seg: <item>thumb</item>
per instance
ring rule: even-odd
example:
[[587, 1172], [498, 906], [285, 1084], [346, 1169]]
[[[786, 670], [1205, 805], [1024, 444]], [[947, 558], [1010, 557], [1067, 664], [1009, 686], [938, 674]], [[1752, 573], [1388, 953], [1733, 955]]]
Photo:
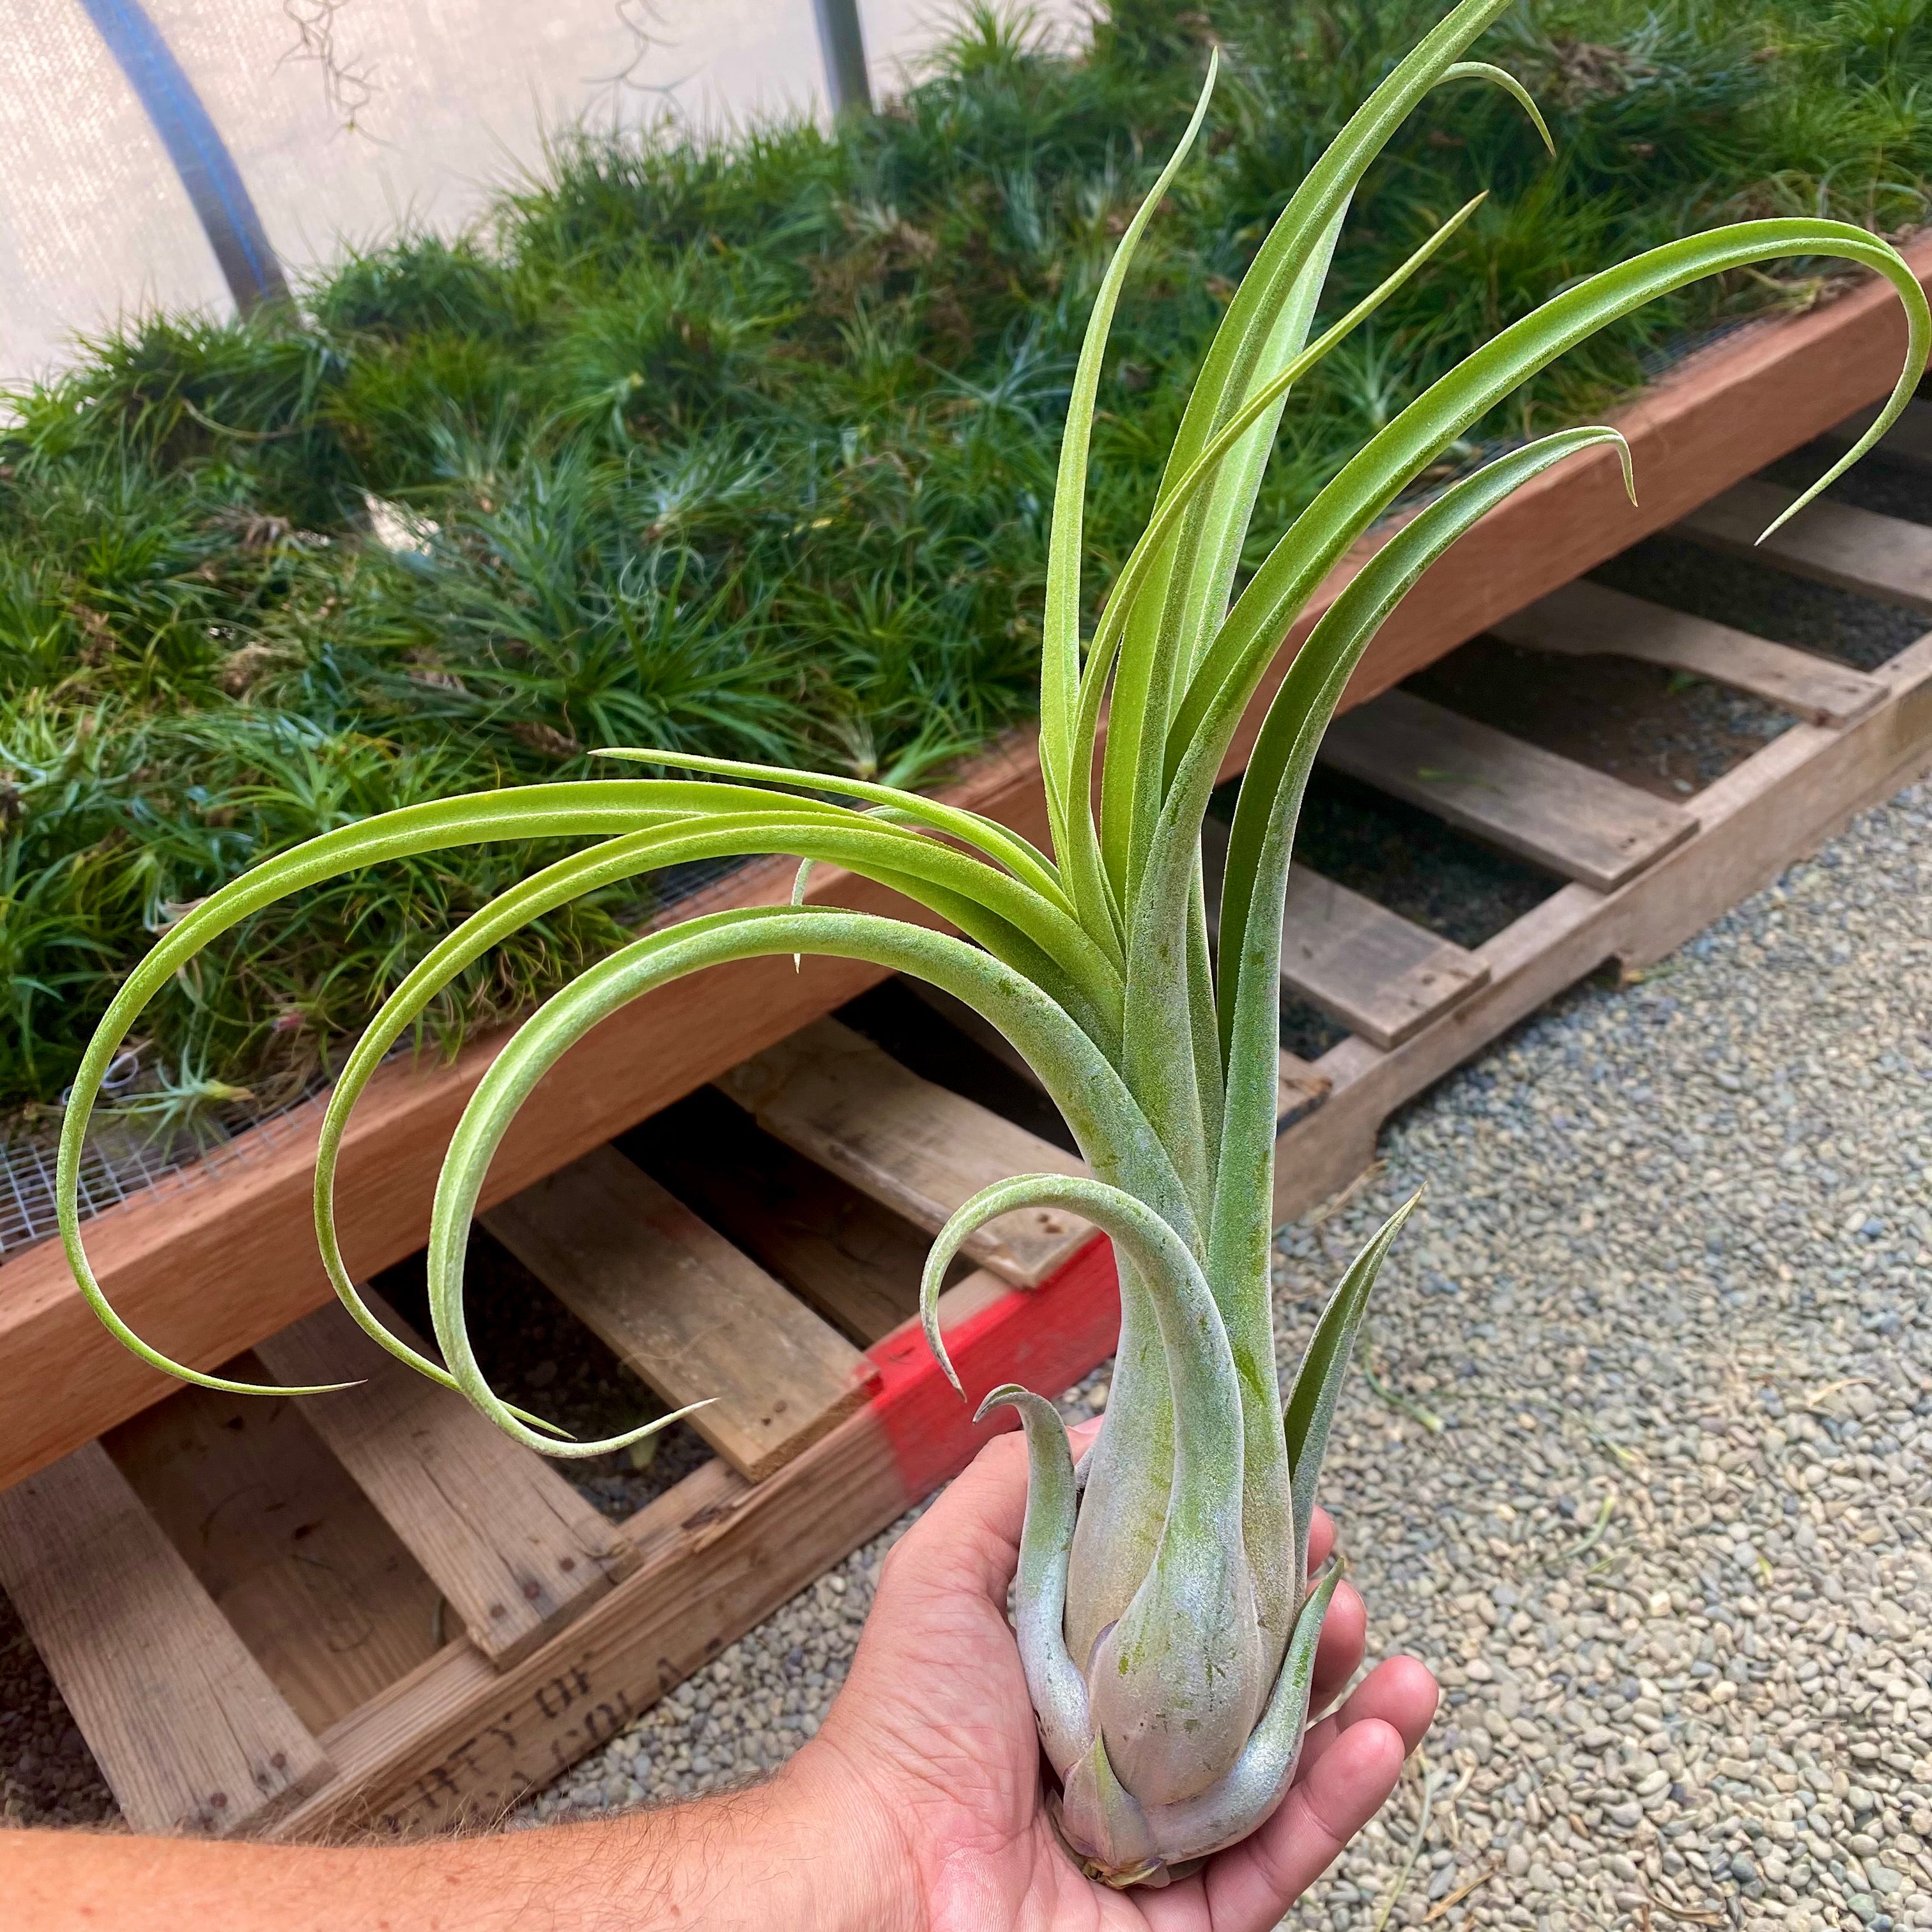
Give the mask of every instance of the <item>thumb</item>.
[[[1024, 1436], [1016, 1430], [995, 1437], [942, 1492], [892, 1552], [881, 1575], [880, 1594], [895, 1585], [952, 1591], [966, 1590], [986, 1596], [1004, 1611], [1008, 1586], [1016, 1569], [1027, 1497], [1027, 1457]], [[1072, 1451], [1077, 1460], [1101, 1425], [1095, 1420], [1069, 1431]]]

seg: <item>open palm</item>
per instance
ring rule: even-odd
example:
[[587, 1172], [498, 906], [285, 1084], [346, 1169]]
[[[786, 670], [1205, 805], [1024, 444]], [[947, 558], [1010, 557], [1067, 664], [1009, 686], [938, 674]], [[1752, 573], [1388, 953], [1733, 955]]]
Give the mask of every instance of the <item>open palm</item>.
[[[1365, 1678], [1336, 1712], [1310, 1730], [1295, 1786], [1274, 1817], [1248, 1840], [1214, 1858], [1198, 1876], [1160, 1890], [1116, 1892], [1085, 1879], [1058, 1841], [1047, 1813], [1035, 1720], [1006, 1609], [1024, 1505], [1026, 1466], [1018, 1438], [1006, 1436], [988, 1445], [889, 1557], [848, 1682], [798, 1771], [833, 1778], [886, 1863], [911, 1877], [892, 1891], [923, 1901], [919, 1932], [1264, 1932], [1383, 1804], [1436, 1709], [1436, 1685], [1424, 1666], [1406, 1657], [1385, 1660]], [[1360, 1598], [1345, 1582], [1330, 1607], [1318, 1654], [1312, 1703], [1318, 1708], [1352, 1677], [1363, 1657], [1366, 1616]], [[1333, 1541], [1332, 1526], [1318, 1513], [1310, 1556], [1318, 1565]]]

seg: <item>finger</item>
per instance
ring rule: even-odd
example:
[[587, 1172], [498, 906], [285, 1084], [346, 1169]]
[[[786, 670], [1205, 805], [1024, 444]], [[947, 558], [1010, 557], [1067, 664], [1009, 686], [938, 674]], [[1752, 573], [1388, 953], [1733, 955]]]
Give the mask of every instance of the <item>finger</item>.
[[1312, 1776], [1324, 1756], [1348, 1731], [1364, 1723], [1381, 1723], [1394, 1730], [1402, 1738], [1406, 1753], [1414, 1750], [1426, 1734], [1437, 1708], [1440, 1690], [1432, 1675], [1418, 1659], [1402, 1655], [1383, 1660], [1356, 1688], [1336, 1712], [1310, 1728], [1304, 1746], [1297, 1778], [1305, 1780]]
[[[1400, 1763], [1420, 1742], [1432, 1718], [1439, 1693], [1432, 1675], [1416, 1660], [1405, 1657], [1387, 1660], [1369, 1675], [1338, 1712], [1310, 1728], [1297, 1768], [1297, 1791], [1305, 1781], [1315, 1784], [1318, 1792], [1360, 1774], [1362, 1745], [1348, 1742], [1349, 1736], [1365, 1725], [1396, 1741], [1398, 1752], [1378, 1797], [1371, 1789], [1363, 1800], [1367, 1808], [1342, 1836], [1342, 1843], [1378, 1808], [1400, 1773]], [[1302, 1864], [1292, 1872], [1278, 1862], [1278, 1849], [1268, 1835], [1281, 1829], [1280, 1812], [1258, 1834], [1211, 1862], [1202, 1878], [1214, 1932], [1252, 1925], [1273, 1927], [1286, 1904], [1331, 1862], [1336, 1850], [1301, 1847]], [[1252, 1852], [1261, 1862], [1246, 1870], [1235, 1862]], [[1292, 1880], [1296, 1889], [1278, 1899], [1276, 1887]], [[1176, 1923], [1194, 1924], [1193, 1918], [1177, 1915]]]
[[[1023, 1436], [1014, 1430], [1002, 1432], [984, 1445], [970, 1463], [944, 1491], [893, 1550], [882, 1574], [880, 1588], [917, 1582], [947, 1589], [968, 1588], [982, 1592], [1004, 1610], [1007, 1587], [1016, 1568], [1027, 1492], [1027, 1459]], [[1069, 1431], [1072, 1451], [1076, 1459], [1100, 1426], [1096, 1419]]]
[[1363, 1600], [1351, 1584], [1345, 1581], [1339, 1585], [1328, 1609], [1317, 1644], [1310, 1700], [1313, 1708], [1320, 1709], [1342, 1690], [1362, 1665], [1365, 1649], [1366, 1614]]
[[1026, 1457], [1023, 1439], [1016, 1432], [1000, 1434], [985, 1444], [965, 1468], [944, 1490], [891, 1552], [880, 1575], [880, 1592], [914, 1583], [985, 1592], [1004, 1600], [1006, 1585], [1016, 1567], [1026, 1494]]
[[1334, 1525], [1327, 1510], [1317, 1506], [1312, 1514], [1310, 1528], [1307, 1557], [1308, 1570], [1312, 1575], [1327, 1562], [1336, 1540]]
[[1252, 1836], [1212, 1860], [1204, 1875], [1208, 1923], [1214, 1932], [1263, 1932], [1276, 1924], [1288, 1906], [1324, 1871], [1387, 1800], [1399, 1778], [1407, 1752], [1402, 1733], [1384, 1721], [1371, 1718], [1354, 1724], [1335, 1736], [1314, 1774], [1297, 1784], [1273, 1816]]

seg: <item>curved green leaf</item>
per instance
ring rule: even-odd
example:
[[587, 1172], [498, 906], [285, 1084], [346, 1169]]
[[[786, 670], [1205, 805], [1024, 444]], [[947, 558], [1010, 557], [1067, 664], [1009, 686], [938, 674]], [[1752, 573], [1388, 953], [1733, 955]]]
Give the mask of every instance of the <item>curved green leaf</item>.
[[596, 756], [703, 772], [751, 782], [762, 790], [776, 787], [795, 788], [808, 795], [825, 794], [850, 797], [872, 806], [891, 808], [904, 814], [905, 821], [952, 836], [979, 850], [1070, 915], [1076, 914], [1052, 860], [1018, 834], [990, 818], [934, 799], [876, 782], [788, 767], [767, 766], [743, 760], [650, 748], [613, 747], [600, 749]]
[[[1587, 428], [1561, 433], [1509, 453], [1454, 484], [1390, 538], [1346, 586], [1293, 659], [1268, 710], [1249, 762], [1230, 836], [1222, 901], [1220, 1000], [1228, 1086], [1220, 1159], [1210, 1222], [1210, 1270], [1216, 1280], [1265, 1279], [1271, 1234], [1283, 909], [1297, 817], [1318, 744], [1355, 668], [1379, 628], [1426, 570], [1463, 532], [1527, 482], [1583, 450], [1608, 444], [1620, 451], [1627, 490], [1632, 484], [1628, 448], [1615, 429]], [[1178, 815], [1165, 826], [1178, 843], [1186, 821]]]
[[1076, 814], [1084, 814], [1085, 798], [1077, 793], [1069, 757], [1079, 670], [1079, 609], [1087, 471], [1095, 400], [1112, 322], [1132, 259], [1142, 234], [1189, 153], [1205, 117], [1218, 71], [1219, 52], [1210, 52], [1208, 72], [1190, 121], [1166, 165], [1120, 238], [1094, 302], [1075, 375], [1062, 441], [1050, 535], [1045, 604], [1040, 698], [1040, 763], [1058, 850], [1066, 850], [1066, 829]]
[[[1130, 1084], [1204, 1200], [1220, 1138], [1222, 1092], [1218, 1051], [1211, 1060], [1204, 1052], [1212, 1028], [1204, 970], [1208, 953], [1196, 852], [1185, 865], [1144, 878], [1146, 848], [1137, 844], [1120, 857], [1136, 911], [1129, 938], [1143, 949], [1138, 968], [1130, 963], [1124, 999], [1135, 1016], [1124, 1066]], [[1099, 688], [1129, 620], [1124, 616], [1180, 516], [1265, 411], [1282, 400], [1293, 381], [1320, 361], [1452, 236], [1480, 204], [1480, 196], [1461, 208], [1400, 268], [1239, 409], [1160, 506], [1125, 568], [1091, 652], [1076, 734], [1081, 750], [1090, 752], [1098, 716]], [[1108, 743], [1148, 742], [1133, 730], [1117, 739], [1120, 722], [1145, 707], [1147, 691], [1117, 692]], [[1120, 780], [1146, 801], [1157, 772], [1136, 772]], [[1119, 821], [1142, 824], [1138, 808]], [[1146, 833], [1160, 821], [1149, 812]]]
[[[1510, 0], [1462, 0], [1393, 69], [1311, 168], [1276, 222], [1238, 290], [1204, 358], [1171, 452], [1160, 494], [1163, 498], [1195, 462], [1222, 422], [1299, 349], [1317, 303], [1340, 225], [1361, 177], [1397, 128], [1470, 44], [1505, 8]], [[1136, 775], [1157, 764], [1169, 734], [1171, 668], [1192, 665], [1223, 605], [1250, 520], [1274, 425], [1266, 417], [1251, 430], [1237, 466], [1218, 472], [1210, 503], [1198, 506], [1162, 550], [1142, 616], [1124, 650], [1116, 686], [1129, 698], [1108, 730], [1101, 836], [1103, 852], [1118, 889], [1126, 893], [1133, 852], [1141, 848], [1160, 805], [1158, 772], [1142, 785]]]
[[1011, 1405], [1018, 1412], [1027, 1438], [1029, 1477], [1016, 1590], [1016, 1632], [1030, 1696], [1039, 1720], [1042, 1745], [1057, 1773], [1064, 1778], [1093, 1741], [1085, 1684], [1068, 1651], [1064, 1630], [1069, 1557], [1077, 1508], [1076, 1478], [1065, 1425], [1051, 1401], [1010, 1382], [991, 1390], [974, 1414], [976, 1424], [1000, 1406]]
[[[447, 1383], [446, 1372], [389, 1332], [359, 1298], [344, 1266], [332, 1225], [334, 1176], [347, 1115], [380, 1058], [437, 994], [493, 944], [584, 892], [667, 864], [782, 850], [841, 862], [926, 904], [1059, 997], [1109, 1053], [1118, 1051], [1120, 991], [1111, 964], [1072, 919], [1018, 879], [944, 844], [841, 808], [782, 796], [766, 800], [743, 786], [670, 784], [659, 824], [560, 862], [501, 896], [433, 949], [392, 996], [350, 1060], [332, 1097], [318, 1155], [316, 1215], [322, 1256], [339, 1299], [372, 1340], [436, 1382]], [[154, 1352], [111, 1307], [87, 1257], [77, 1212], [79, 1154], [101, 1078], [143, 1006], [187, 958], [233, 924], [301, 886], [379, 860], [440, 848], [481, 827], [484, 836], [508, 838], [534, 820], [575, 827], [647, 814], [634, 796], [634, 783], [663, 788], [668, 781], [602, 781], [621, 794], [616, 812], [588, 808], [580, 796], [560, 812], [542, 787], [464, 798], [390, 814], [328, 835], [265, 862], [201, 905], [164, 936], [116, 996], [76, 1078], [64, 1126], [59, 1191], [63, 1242], [78, 1286], [110, 1332], [152, 1366], [224, 1392], [256, 1392], [258, 1387], [190, 1369]], [[688, 808], [700, 799], [710, 812]]]
[[1282, 1426], [1294, 1484], [1294, 1563], [1298, 1575], [1304, 1571], [1315, 1494], [1334, 1414], [1356, 1336], [1379, 1268], [1400, 1229], [1422, 1198], [1420, 1189], [1388, 1217], [1344, 1274], [1312, 1335], [1286, 1405]]
[[[524, 1100], [553, 1065], [603, 1018], [659, 986], [707, 965], [796, 952], [860, 959], [932, 981], [999, 1026], [1042, 1079], [1096, 1172], [1154, 1208], [1184, 1240], [1198, 1238], [1190, 1206], [1166, 1154], [1114, 1069], [1086, 1033], [1033, 982], [959, 940], [874, 915], [820, 908], [762, 908], [721, 913], [645, 937], [598, 962], [553, 997], [512, 1039], [484, 1075], [452, 1138], [438, 1186], [428, 1252], [432, 1318], [446, 1361], [467, 1396], [510, 1433], [534, 1448], [544, 1445], [512, 1418], [482, 1376], [470, 1343], [460, 1307], [467, 1232], [491, 1156]], [[616, 1444], [572, 1444], [569, 1454], [597, 1454]]]
[[1492, 63], [1480, 62], [1457, 62], [1445, 70], [1441, 79], [1445, 83], [1466, 79], [1480, 79], [1502, 88], [1516, 101], [1530, 119], [1552, 159], [1557, 152], [1552, 134], [1536, 101], [1521, 82], [1506, 70]]
[[1189, 683], [1168, 738], [1168, 784], [1190, 748], [1198, 747], [1216, 770], [1270, 659], [1309, 597], [1358, 536], [1453, 441], [1522, 382], [1606, 324], [1690, 281], [1786, 255], [1828, 255], [1854, 261], [1882, 273], [1900, 292], [1910, 331], [1904, 365], [1886, 408], [1852, 450], [1833, 464], [1778, 520], [1795, 513], [1873, 444], [1911, 398], [1932, 341], [1932, 312], [1910, 267], [1892, 246], [1846, 224], [1809, 218], [1748, 222], [1662, 246], [1569, 288], [1504, 332], [1437, 382], [1370, 440], [1298, 518], [1251, 580]]
[[[1161, 500], [1110, 591], [1082, 671], [1073, 732], [1072, 771], [1091, 775], [1102, 709], [1128, 620], [1166, 544], [1206, 485], [1254, 426], [1286, 397], [1291, 388], [1367, 319], [1460, 230], [1486, 196], [1479, 194], [1461, 208], [1388, 278], [1246, 400], [1216, 434], [1188, 471]], [[1119, 924], [1118, 902], [1112, 877], [1101, 866], [1098, 844], [1089, 837], [1067, 856], [1097, 872], [1094, 895], [1103, 892], [1114, 922]], [[1136, 734], [1132, 721], [1136, 706], [1144, 708], [1145, 690], [1117, 694], [1112, 724]], [[1132, 872], [1124, 856], [1123, 871]]]

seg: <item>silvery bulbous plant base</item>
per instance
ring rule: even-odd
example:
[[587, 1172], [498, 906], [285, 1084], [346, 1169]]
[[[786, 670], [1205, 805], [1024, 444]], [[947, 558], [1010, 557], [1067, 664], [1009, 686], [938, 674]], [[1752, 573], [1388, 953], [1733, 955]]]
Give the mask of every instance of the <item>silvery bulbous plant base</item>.
[[1114, 1777], [1104, 1735], [1096, 1729], [1086, 1750], [1061, 1774], [1061, 1789], [1049, 1804], [1050, 1816], [1062, 1844], [1088, 1878], [1117, 1889], [1162, 1887], [1192, 1876], [1216, 1852], [1244, 1840], [1270, 1817], [1287, 1795], [1298, 1767], [1309, 1712], [1313, 1659], [1322, 1621], [1340, 1575], [1340, 1565], [1330, 1564], [1308, 1594], [1267, 1709], [1230, 1770], [1188, 1798], [1144, 1805]]
[[[1171, 1228], [1141, 1203], [1094, 1179], [1040, 1176], [998, 1184], [978, 1199], [980, 1214], [1047, 1201], [1082, 1214], [1112, 1239], [1124, 1286], [1152, 1286], [1174, 1400], [1170, 1483], [1145, 1572], [1121, 1588], [1102, 1567], [1098, 1583], [1125, 1600], [1116, 1614], [1096, 1616], [1076, 1564], [1081, 1530], [1107, 1513], [1109, 1436], [1129, 1421], [1124, 1401], [1111, 1402], [1102, 1431], [1077, 1471], [1065, 1424], [1052, 1402], [1015, 1383], [990, 1391], [978, 1414], [1009, 1406], [1018, 1412], [1028, 1454], [1028, 1486], [1015, 1594], [1016, 1636], [1046, 1760], [1059, 1780], [1051, 1815], [1063, 1843], [1088, 1877], [1117, 1888], [1170, 1884], [1264, 1823], [1291, 1788], [1306, 1732], [1321, 1630], [1341, 1573], [1335, 1562], [1311, 1576], [1308, 1562], [1314, 1488], [1338, 1392], [1376, 1271], [1413, 1202], [1393, 1215], [1343, 1276], [1317, 1328], [1284, 1411], [1274, 1395], [1250, 1430], [1224, 1327], [1201, 1268]], [[1251, 1509], [1248, 1442], [1271, 1482], [1273, 1508]], [[971, 1202], [938, 1238], [937, 1258], [957, 1239]], [[1130, 1323], [1124, 1311], [1116, 1388], [1130, 1355]], [[1248, 1510], [1260, 1527], [1252, 1540], [1244, 1533]]]
[[1207, 1862], [1205, 1857], [1196, 1857], [1170, 1864], [1152, 1857], [1122, 1868], [1111, 1865], [1078, 1844], [1067, 1832], [1062, 1801], [1057, 1796], [1050, 1802], [1049, 1814], [1062, 1845], [1088, 1879], [1119, 1891], [1133, 1888], [1160, 1888], [1190, 1877], [1202, 1868]]

